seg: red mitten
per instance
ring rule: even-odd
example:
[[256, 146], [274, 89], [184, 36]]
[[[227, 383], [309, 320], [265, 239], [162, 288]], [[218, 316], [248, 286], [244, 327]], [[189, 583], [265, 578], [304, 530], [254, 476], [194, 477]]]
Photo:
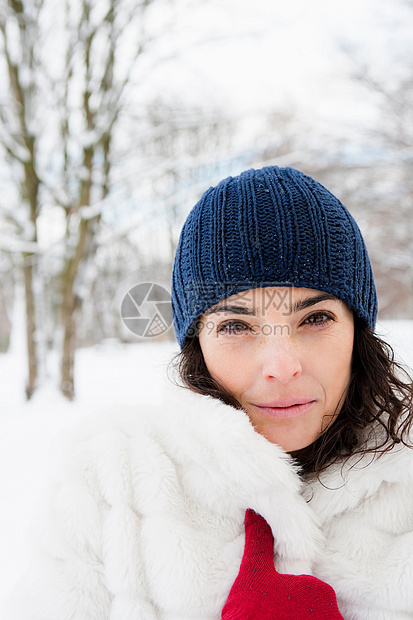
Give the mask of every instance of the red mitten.
[[330, 585], [312, 576], [281, 574], [275, 570], [273, 558], [273, 547], [274, 541], [271, 529], [263, 517], [248, 509], [245, 516], [245, 532], [246, 536], [244, 552], [239, 573], [232, 587], [222, 613], [221, 620], [344, 620], [338, 609], [335, 592]]

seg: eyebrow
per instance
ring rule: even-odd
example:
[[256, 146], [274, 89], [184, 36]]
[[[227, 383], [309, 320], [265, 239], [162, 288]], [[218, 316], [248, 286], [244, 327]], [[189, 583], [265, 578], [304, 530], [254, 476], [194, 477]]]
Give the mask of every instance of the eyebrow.
[[339, 300], [335, 295], [327, 293], [322, 293], [316, 296], [307, 298], [299, 301], [294, 304], [292, 308], [292, 313], [295, 313], [317, 304], [321, 302], [330, 300], [338, 302]]
[[[253, 309], [243, 306], [239, 306], [223, 302], [205, 311], [205, 316], [207, 316], [216, 313], [224, 312], [243, 315], [253, 316], [257, 316], [257, 314]], [[298, 301], [292, 307], [292, 313], [296, 313], [324, 301], [340, 301], [335, 295], [327, 293], [321, 293], [321, 294]]]
[[256, 316], [256, 312], [249, 308], [244, 306], [240, 306], [222, 303], [207, 310], [203, 313], [207, 316], [211, 314], [223, 312], [238, 314], [245, 315]]

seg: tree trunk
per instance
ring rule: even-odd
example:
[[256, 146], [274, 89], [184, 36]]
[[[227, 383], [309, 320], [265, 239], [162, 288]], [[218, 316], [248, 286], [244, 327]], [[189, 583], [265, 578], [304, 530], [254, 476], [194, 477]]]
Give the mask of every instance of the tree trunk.
[[79, 304], [74, 288], [75, 281], [79, 268], [81, 262], [85, 255], [87, 243], [89, 220], [82, 219], [79, 226], [79, 233], [78, 240], [74, 255], [68, 260], [63, 273], [62, 282], [62, 302], [61, 317], [63, 329], [63, 339], [61, 369], [61, 390], [64, 396], [69, 400], [73, 400], [75, 394], [74, 371], [74, 362], [76, 327], [76, 310]]
[[36, 344], [35, 303], [33, 289], [33, 267], [32, 262], [33, 258], [33, 254], [24, 254], [24, 272], [25, 294], [26, 318], [26, 333], [28, 364], [28, 377], [26, 387], [26, 396], [29, 400], [37, 387], [37, 380], [38, 370]]

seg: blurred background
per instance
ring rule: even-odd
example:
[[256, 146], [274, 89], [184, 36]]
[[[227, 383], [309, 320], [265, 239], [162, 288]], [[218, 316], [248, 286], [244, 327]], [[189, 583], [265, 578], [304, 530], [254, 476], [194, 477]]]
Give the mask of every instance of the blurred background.
[[130, 289], [143, 282], [157, 283], [168, 290], [175, 248], [185, 216], [206, 189], [228, 175], [268, 164], [296, 167], [315, 177], [337, 195], [355, 216], [367, 242], [380, 298], [379, 325], [405, 361], [413, 363], [413, 0], [199, 0], [0, 0], [0, 496], [7, 499], [7, 510], [2, 511], [0, 533], [0, 586], [5, 592], [26, 561], [22, 538], [39, 488], [53, 472], [46, 455], [57, 432], [101, 406], [151, 403], [159, 398], [167, 363], [177, 349], [172, 327], [153, 339], [139, 338], [125, 327], [121, 317], [122, 302]]

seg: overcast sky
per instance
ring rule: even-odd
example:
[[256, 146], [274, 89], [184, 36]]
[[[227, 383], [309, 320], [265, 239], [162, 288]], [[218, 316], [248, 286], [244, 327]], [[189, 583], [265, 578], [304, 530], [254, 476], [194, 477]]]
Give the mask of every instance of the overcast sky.
[[[165, 60], [154, 70], [152, 85], [154, 93], [173, 92], [184, 100], [191, 101], [211, 100], [242, 112], [256, 112], [263, 108], [284, 106], [322, 120], [359, 118], [363, 122], [368, 119], [372, 109], [348, 79], [354, 67], [353, 62], [344, 50], [351, 51], [356, 64], [363, 62], [373, 64], [379, 74], [387, 74], [391, 80], [396, 55], [411, 55], [410, 45], [413, 31], [413, 8], [409, 9], [402, 0], [208, 0], [181, 0], [170, 34], [162, 37], [159, 53]], [[156, 27], [162, 28], [167, 12], [156, 16]]]

